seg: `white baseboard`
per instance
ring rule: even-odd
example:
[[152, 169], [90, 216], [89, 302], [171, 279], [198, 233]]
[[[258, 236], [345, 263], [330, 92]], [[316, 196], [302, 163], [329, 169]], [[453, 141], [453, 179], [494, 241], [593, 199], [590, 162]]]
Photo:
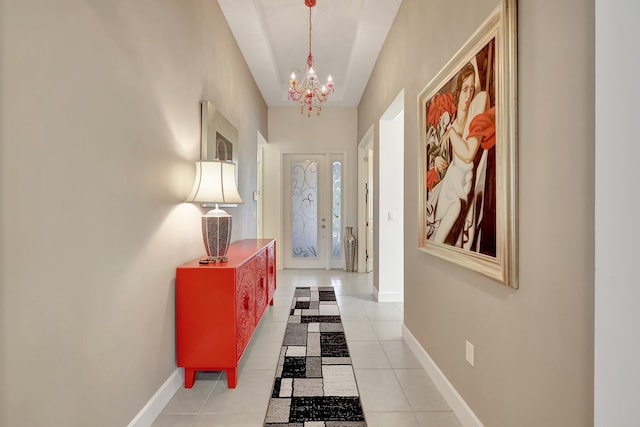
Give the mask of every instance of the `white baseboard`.
[[182, 369], [177, 368], [170, 376], [154, 395], [140, 411], [131, 421], [127, 427], [150, 427], [161, 412], [177, 391], [181, 386], [183, 382]]
[[379, 302], [404, 302], [404, 296], [403, 292], [379, 292], [377, 288], [374, 287], [374, 299]]
[[482, 423], [432, 359], [405, 325], [403, 325], [403, 338], [425, 370], [429, 375], [440, 392], [464, 427], [485, 427]]

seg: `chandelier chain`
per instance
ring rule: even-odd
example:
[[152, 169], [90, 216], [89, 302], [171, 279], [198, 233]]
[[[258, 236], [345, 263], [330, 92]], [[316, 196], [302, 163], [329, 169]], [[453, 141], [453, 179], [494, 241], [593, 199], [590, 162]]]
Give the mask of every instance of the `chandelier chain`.
[[310, 5], [309, 10], [309, 55], [313, 54], [312, 53], [312, 40], [311, 42], [312, 34], [312, 8]]

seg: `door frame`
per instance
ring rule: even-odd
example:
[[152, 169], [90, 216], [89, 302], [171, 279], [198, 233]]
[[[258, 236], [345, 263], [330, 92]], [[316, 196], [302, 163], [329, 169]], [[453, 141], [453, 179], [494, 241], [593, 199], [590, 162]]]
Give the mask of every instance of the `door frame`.
[[374, 184], [373, 180], [374, 176], [370, 172], [372, 168], [369, 162], [374, 160], [370, 159], [369, 152], [373, 152], [374, 144], [374, 125], [372, 124], [358, 144], [358, 217], [357, 225], [358, 235], [361, 236], [357, 251], [357, 257], [358, 273], [364, 273], [372, 271], [367, 268], [367, 253], [375, 264], [373, 239], [367, 239], [367, 229], [366, 225], [368, 213], [367, 206], [365, 184], [368, 183], [369, 187], [369, 203], [373, 206], [373, 199], [372, 199]]

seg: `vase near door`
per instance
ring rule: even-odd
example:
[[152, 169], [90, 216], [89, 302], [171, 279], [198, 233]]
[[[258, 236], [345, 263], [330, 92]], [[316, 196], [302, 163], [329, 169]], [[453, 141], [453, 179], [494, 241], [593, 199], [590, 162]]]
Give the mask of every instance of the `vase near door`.
[[355, 261], [356, 243], [357, 245], [356, 237], [352, 234], [353, 227], [349, 226], [345, 228], [347, 229], [346, 234], [344, 239], [345, 257], [345, 270], [348, 272], [354, 272]]

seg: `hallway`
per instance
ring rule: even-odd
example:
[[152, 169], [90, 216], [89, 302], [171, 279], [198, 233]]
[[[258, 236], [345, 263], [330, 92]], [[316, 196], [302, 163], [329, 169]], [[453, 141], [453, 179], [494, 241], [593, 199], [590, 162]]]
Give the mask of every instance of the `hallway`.
[[277, 272], [277, 289], [273, 307], [268, 307], [241, 361], [237, 389], [227, 389], [225, 374], [218, 372], [199, 373], [193, 389], [180, 388], [151, 427], [192, 427], [235, 426], [258, 427], [262, 426], [269, 399], [278, 358], [291, 302], [296, 286], [331, 286], [335, 289], [368, 427], [459, 427], [460, 423], [402, 339], [403, 309], [401, 303], [376, 303], [372, 297], [372, 274], [360, 274], [334, 270], [283, 270]]

